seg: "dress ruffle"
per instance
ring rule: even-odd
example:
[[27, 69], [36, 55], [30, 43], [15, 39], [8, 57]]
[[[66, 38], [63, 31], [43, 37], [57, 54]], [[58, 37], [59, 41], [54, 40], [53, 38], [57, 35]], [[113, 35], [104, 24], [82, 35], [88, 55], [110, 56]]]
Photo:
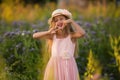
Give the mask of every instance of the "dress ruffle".
[[79, 75], [79, 74], [76, 63], [74, 59], [74, 58], [65, 59], [61, 57], [51, 57], [48, 63], [45, 71], [44, 80], [80, 80]]

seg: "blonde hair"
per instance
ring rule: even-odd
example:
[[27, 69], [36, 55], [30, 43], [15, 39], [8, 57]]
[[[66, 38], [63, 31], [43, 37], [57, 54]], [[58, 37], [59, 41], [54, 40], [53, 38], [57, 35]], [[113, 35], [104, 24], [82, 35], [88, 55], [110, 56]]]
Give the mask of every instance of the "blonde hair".
[[[75, 31], [71, 25], [70, 24], [66, 25], [70, 27], [65, 27], [65, 31], [66, 30], [68, 34], [72, 33], [76, 32]], [[51, 53], [51, 49], [53, 41], [51, 40], [47, 40], [47, 47], [48, 53]], [[55, 18], [50, 18], [48, 21], [49, 26], [50, 24], [49, 29], [51, 28], [54, 28], [55, 27], [55, 23], [53, 19]], [[76, 39], [75, 44], [75, 48], [74, 57], [77, 58], [78, 56], [78, 46], [79, 48], [78, 43]], [[69, 19], [67, 16], [63, 15], [66, 19]]]

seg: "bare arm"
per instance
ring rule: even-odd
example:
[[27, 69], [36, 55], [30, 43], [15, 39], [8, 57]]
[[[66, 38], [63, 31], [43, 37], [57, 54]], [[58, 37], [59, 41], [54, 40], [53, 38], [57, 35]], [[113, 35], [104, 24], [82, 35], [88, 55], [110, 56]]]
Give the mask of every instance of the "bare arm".
[[36, 39], [47, 38], [45, 39], [50, 38], [51, 38], [50, 32], [48, 31], [44, 31], [42, 32], [38, 32], [33, 34], [33, 38]]
[[54, 33], [55, 35], [56, 31], [58, 31], [60, 29], [52, 28], [47, 31], [38, 32], [33, 34], [33, 38], [38, 39], [44, 39], [42, 38], [47, 39], [52, 39]]
[[75, 22], [76, 21], [71, 20], [71, 24], [75, 29], [75, 33], [73, 34], [72, 35], [73, 38], [79, 38], [85, 35], [85, 32], [83, 28]]
[[80, 25], [79, 25], [74, 21], [75, 20], [69, 19], [64, 22], [65, 24], [69, 23], [74, 27], [75, 31], [72, 35], [71, 33], [71, 37], [74, 38], [79, 38], [85, 35], [85, 33], [84, 29], [81, 28]]

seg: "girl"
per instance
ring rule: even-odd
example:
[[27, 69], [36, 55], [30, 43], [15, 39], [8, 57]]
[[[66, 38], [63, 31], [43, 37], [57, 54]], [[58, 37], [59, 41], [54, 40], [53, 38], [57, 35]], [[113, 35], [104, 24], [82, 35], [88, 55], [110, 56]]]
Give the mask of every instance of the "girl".
[[56, 9], [52, 14], [50, 20], [49, 18], [50, 29], [48, 31], [38, 32], [33, 34], [33, 38], [40, 39], [38, 38], [43, 38], [48, 40], [50, 42], [49, 44], [49, 48], [51, 52], [51, 56], [46, 68], [44, 78], [44, 80], [80, 80], [79, 75], [78, 69], [76, 64], [74, 56], [75, 52], [76, 44], [76, 40], [81, 37], [85, 35], [85, 31], [73, 20], [72, 19], [72, 15], [68, 10], [62, 9]]

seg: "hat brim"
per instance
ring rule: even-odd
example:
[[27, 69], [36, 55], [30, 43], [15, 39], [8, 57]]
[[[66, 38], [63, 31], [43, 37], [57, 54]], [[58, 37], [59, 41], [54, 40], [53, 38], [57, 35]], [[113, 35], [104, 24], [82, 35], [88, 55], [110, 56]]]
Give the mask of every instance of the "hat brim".
[[64, 14], [63, 14], [57, 13], [59, 14], [56, 14], [50, 18], [52, 19], [57, 16], [58, 16], [62, 15], [68, 17], [66, 18], [70, 18], [70, 17]]

